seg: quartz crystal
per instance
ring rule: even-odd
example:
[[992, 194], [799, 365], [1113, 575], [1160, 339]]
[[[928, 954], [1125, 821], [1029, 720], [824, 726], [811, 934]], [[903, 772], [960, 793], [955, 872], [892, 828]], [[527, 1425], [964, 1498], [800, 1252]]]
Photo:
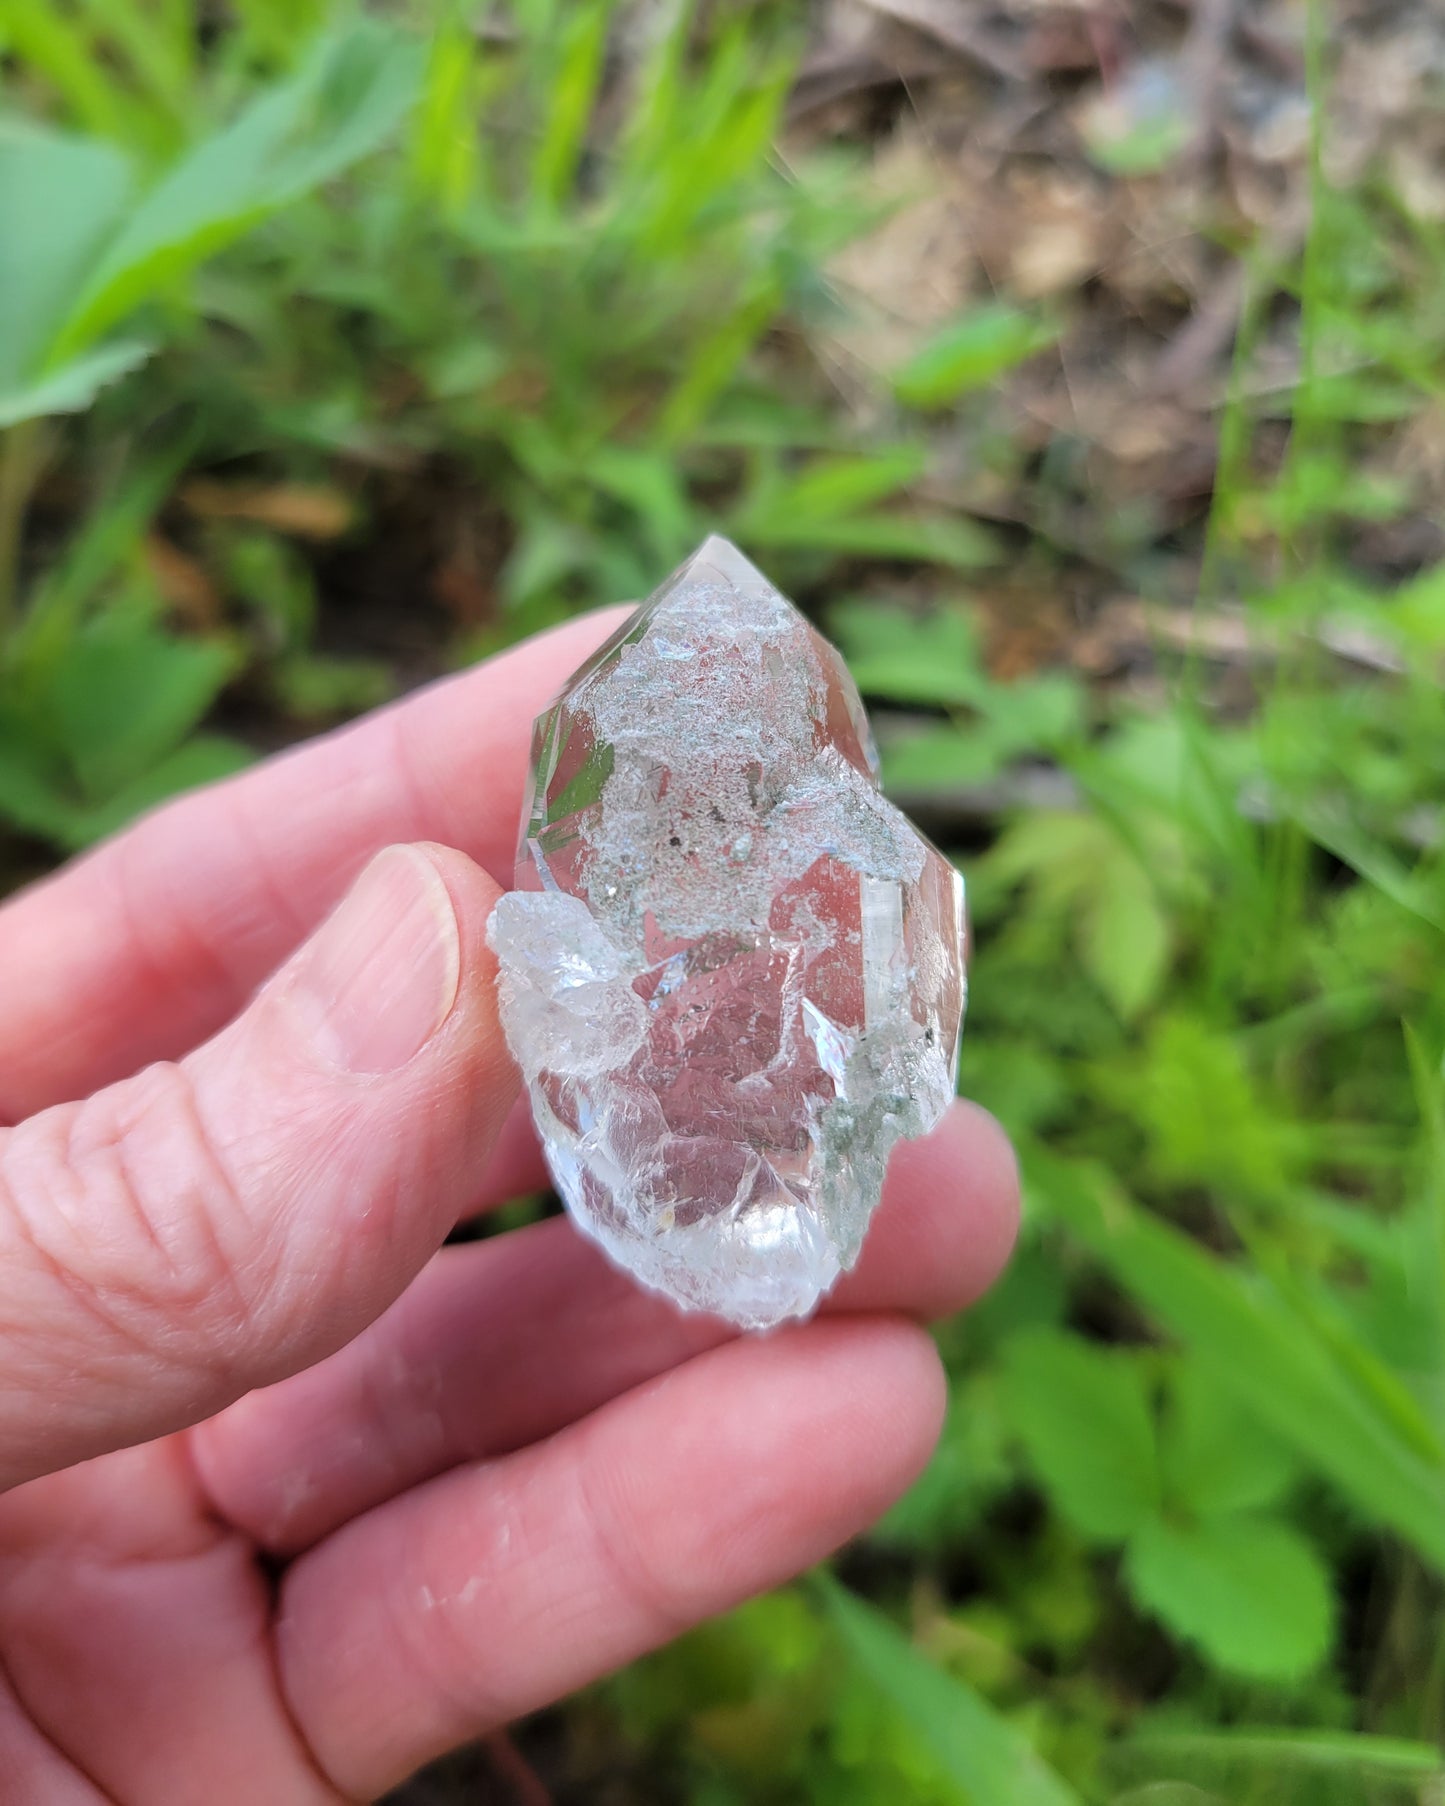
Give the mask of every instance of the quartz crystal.
[[955, 870], [879, 792], [876, 750], [858, 694], [838, 654], [729, 542], [713, 536], [575, 674], [536, 725], [515, 882], [490, 919], [505, 1034], [524, 1077], [552, 1175], [576, 1222], [633, 1275], [676, 1301], [757, 1329], [806, 1313], [858, 1254], [894, 1143], [932, 1127], [952, 1097], [964, 996], [962, 883]]

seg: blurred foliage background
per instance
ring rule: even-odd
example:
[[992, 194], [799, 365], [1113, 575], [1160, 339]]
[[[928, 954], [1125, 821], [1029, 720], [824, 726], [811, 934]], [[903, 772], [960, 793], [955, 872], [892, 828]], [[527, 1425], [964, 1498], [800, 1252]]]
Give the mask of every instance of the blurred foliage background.
[[0, 887], [14, 886], [153, 803], [592, 603], [643, 594], [710, 527], [729, 532], [836, 636], [878, 714], [890, 789], [966, 867], [978, 942], [962, 1082], [1014, 1132], [1026, 1167], [1027, 1227], [1014, 1270], [983, 1308], [941, 1329], [954, 1406], [934, 1465], [879, 1529], [834, 1565], [411, 1784], [408, 1802], [1088, 1806], [1437, 1802], [1445, 1798], [1445, 1105], [1442, 998], [1445, 609], [1445, 15], [1433, 0], [825, 0], [809, 5], [553, 0], [328, 7], [319, 0], [0, 0]]

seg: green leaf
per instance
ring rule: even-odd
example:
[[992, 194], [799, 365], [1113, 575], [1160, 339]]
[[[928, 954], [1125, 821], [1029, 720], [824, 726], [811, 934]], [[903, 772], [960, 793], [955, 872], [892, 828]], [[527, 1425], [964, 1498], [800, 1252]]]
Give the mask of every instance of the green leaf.
[[[904, 675], [903, 684], [913, 689], [971, 689], [966, 702], [956, 697], [945, 698], [973, 709], [973, 717], [963, 726], [943, 721], [883, 734], [887, 780], [899, 789], [963, 788], [986, 782], [1014, 759], [1051, 750], [1073, 737], [1080, 724], [1079, 691], [1072, 678], [1046, 677], [1009, 685], [992, 685], [982, 672], [964, 681], [956, 667], [939, 678], [938, 669], [925, 661]], [[867, 672], [870, 694], [885, 694], [878, 686], [886, 683], [896, 692], [899, 647], [884, 646], [877, 660], [854, 664]], [[929, 701], [937, 699], [923, 694], [914, 700]]]
[[0, 392], [0, 431], [29, 419], [83, 410], [91, 403], [99, 391], [144, 364], [155, 351], [153, 343], [124, 338], [83, 353], [46, 374], [7, 392]]
[[432, 395], [447, 400], [474, 395], [492, 384], [506, 368], [505, 354], [495, 345], [480, 336], [445, 341], [437, 347], [424, 349], [419, 356], [418, 367]]
[[80, 618], [96, 603], [102, 590], [134, 556], [146, 530], [175, 485], [197, 443], [193, 431], [189, 430], [127, 459], [120, 480], [91, 505], [59, 557], [44, 573], [31, 595], [29, 607], [11, 644], [16, 665], [34, 670], [48, 670], [65, 657]]
[[1028, 1189], [1038, 1205], [1080, 1238], [1144, 1306], [1208, 1366], [1214, 1378], [1336, 1485], [1371, 1521], [1397, 1531], [1439, 1573], [1445, 1576], [1445, 1455], [1416, 1448], [1375, 1396], [1362, 1390], [1312, 1324], [1257, 1275], [1248, 1275], [1209, 1253], [1182, 1233], [1141, 1211], [1099, 1168], [1030, 1151], [1027, 1167]]
[[889, 788], [896, 791], [942, 789], [954, 791], [987, 782], [999, 772], [1000, 761], [985, 730], [962, 731], [943, 722], [924, 729], [889, 736], [882, 745], [885, 779]]
[[479, 97], [478, 40], [453, 8], [451, 15], [441, 18], [434, 32], [428, 55], [428, 64], [411, 138], [411, 169], [417, 188], [449, 217], [457, 217], [475, 190], [480, 167], [476, 108]]
[[860, 689], [866, 694], [900, 702], [966, 705], [976, 703], [986, 691], [988, 681], [980, 667], [976, 636], [970, 618], [960, 609], [942, 608], [921, 616], [860, 601], [839, 605], [828, 621]]
[[102, 801], [138, 782], [151, 767], [174, 750], [204, 714], [236, 668], [236, 653], [228, 643], [178, 638], [149, 623], [110, 612], [77, 635], [54, 674], [50, 697], [56, 735], [85, 794]]
[[1291, 1448], [1247, 1411], [1198, 1362], [1185, 1358], [1175, 1371], [1161, 1433], [1161, 1461], [1166, 1499], [1189, 1515], [1201, 1518], [1256, 1510], [1276, 1503], [1294, 1479], [1299, 1466]]
[[613, 444], [603, 444], [589, 459], [587, 480], [631, 509], [636, 515], [650, 551], [661, 567], [680, 561], [698, 536], [692, 503], [673, 461], [656, 453]]
[[1239, 1800], [1227, 1800], [1214, 1793], [1205, 1791], [1191, 1783], [1163, 1780], [1138, 1789], [1131, 1789], [1112, 1798], [1109, 1806], [1240, 1806]]
[[236, 121], [193, 149], [135, 205], [97, 264], [59, 330], [49, 354], [52, 361], [72, 356], [126, 313], [281, 206], [336, 175], [385, 140], [410, 105], [421, 79], [422, 47], [403, 33], [365, 22], [340, 35], [326, 37], [293, 78], [263, 94]]
[[1111, 836], [1105, 856], [1096, 864], [1079, 925], [1079, 951], [1084, 966], [1122, 1019], [1132, 1021], [1158, 995], [1169, 965], [1172, 938], [1170, 925], [1148, 871], [1121, 840]]
[[870, 1533], [870, 1539], [878, 1544], [930, 1551], [957, 1539], [974, 1526], [988, 1504], [1014, 1480], [1014, 1464], [1010, 1457], [1008, 1427], [994, 1373], [985, 1370], [955, 1385], [941, 1438], [924, 1473]]
[[1440, 1320], [1445, 1301], [1445, 1074], [1439, 1055], [1432, 1058], [1416, 1025], [1405, 1023], [1406, 1052], [1414, 1098], [1420, 1117], [1420, 1139], [1424, 1156], [1424, 1185], [1418, 1220], [1427, 1228], [1425, 1267], [1434, 1277], [1421, 1285], [1415, 1273], [1416, 1262], [1410, 1261], [1409, 1295], [1423, 1295], [1435, 1349], [1439, 1351], [1445, 1326]]
[[980, 705], [988, 717], [990, 737], [1001, 754], [1011, 757], [1051, 752], [1080, 734], [1083, 722], [1084, 691], [1077, 678], [1065, 672], [1045, 672], [1035, 677], [1006, 684], [996, 683], [982, 696]]
[[1041, 1331], [1013, 1337], [1004, 1355], [1006, 1405], [1036, 1473], [1063, 1514], [1086, 1536], [1104, 1541], [1122, 1541], [1158, 1508], [1159, 1486], [1155, 1433], [1147, 1384], [1138, 1359], [1126, 1351], [1102, 1349], [1061, 1333]]
[[1059, 917], [1061, 931], [1072, 934], [1085, 970], [1123, 1020], [1131, 1020], [1159, 994], [1168, 970], [1172, 948], [1172, 927], [1149, 872], [1109, 818], [1080, 811], [1039, 811], [1020, 819], [1007, 829], [983, 862], [991, 879], [1006, 884], [1027, 881], [1043, 914]]
[[335, 720], [369, 711], [391, 699], [395, 692], [395, 676], [386, 661], [348, 655], [332, 655], [298, 652], [278, 661], [273, 678], [276, 696], [288, 714], [304, 722]]
[[1375, 605], [1373, 625], [1382, 623], [1397, 633], [1404, 644], [1414, 651], [1422, 653], [1436, 653], [1445, 643], [1445, 561], [1428, 567], [1394, 592], [1385, 608]]
[[1274, 1104], [1246, 1060], [1238, 1038], [1200, 1017], [1166, 1012], [1158, 1019], [1138, 1057], [1118, 1081], [1118, 1090], [1147, 1140], [1152, 1167], [1172, 1183], [1188, 1185], [1204, 1182], [1241, 1196], [1261, 1198], [1277, 1196], [1290, 1180], [1290, 1125], [1278, 1104]]
[[[1120, 1764], [1134, 1770], [1207, 1776], [1224, 1784], [1248, 1776], [1275, 1789], [1286, 1776], [1340, 1778], [1357, 1784], [1391, 1779], [1445, 1780], [1445, 1763], [1434, 1744], [1355, 1732], [1289, 1728], [1249, 1727], [1236, 1729], [1145, 1730], [1131, 1737], [1119, 1752]], [[1428, 1800], [1430, 1794], [1416, 1792], [1409, 1797]]]
[[732, 524], [729, 531], [740, 540], [768, 550], [812, 551], [866, 558], [942, 564], [955, 569], [975, 569], [997, 561], [998, 545], [987, 531], [967, 519], [876, 512], [831, 516], [800, 516], [772, 509], [767, 512], [748, 512]]
[[974, 1691], [927, 1660], [881, 1613], [824, 1575], [815, 1582], [851, 1656], [909, 1724], [920, 1745], [975, 1806], [1079, 1806], [1078, 1796], [1039, 1756], [1024, 1736]]
[[939, 408], [988, 383], [1052, 344], [1058, 336], [1056, 328], [1017, 308], [1001, 302], [978, 307], [942, 331], [896, 372], [893, 381], [894, 391], [902, 402], [919, 408]]
[[1087, 136], [1089, 154], [1101, 168], [1113, 174], [1128, 176], [1152, 174], [1168, 166], [1187, 144], [1194, 128], [1185, 115], [1152, 115], [1113, 135], [1103, 130], [1095, 130]]
[[1310, 805], [1289, 810], [1290, 815], [1309, 836], [1398, 905], [1436, 929], [1445, 932], [1445, 912], [1430, 883], [1422, 879], [1422, 868], [1408, 868], [1389, 846], [1348, 820], [1338, 808]]
[[0, 121], [0, 395], [7, 404], [28, 386], [26, 379], [87, 279], [88, 270], [128, 204], [134, 180], [130, 161], [110, 146], [8, 119]]
[[146, 811], [176, 795], [223, 780], [251, 765], [255, 754], [242, 743], [225, 736], [204, 734], [193, 737], [134, 781], [111, 796], [102, 805], [77, 812], [70, 821], [63, 843], [77, 851], [115, 832]]
[[560, 57], [556, 68], [550, 72], [543, 125], [532, 169], [534, 192], [537, 200], [549, 207], [559, 207], [569, 192], [583, 151], [587, 126], [595, 104], [603, 67], [608, 27], [612, 10], [611, 0], [595, 0], [566, 9]]
[[69, 7], [29, 4], [27, 0], [0, 0], [0, 48], [12, 65], [40, 75], [77, 123], [104, 139], [120, 142], [150, 139], [156, 116], [152, 110], [133, 99], [107, 59], [103, 62], [92, 35]]
[[72, 846], [77, 808], [62, 771], [32, 736], [0, 713], [0, 817], [25, 832], [62, 846]]
[[916, 480], [926, 468], [927, 456], [921, 447], [904, 445], [861, 456], [821, 458], [811, 461], [770, 500], [770, 510], [782, 518], [834, 519], [855, 514], [860, 510], [891, 497]]
[[1128, 1544], [1124, 1566], [1126, 1580], [1136, 1599], [1225, 1671], [1257, 1679], [1298, 1680], [1315, 1668], [1329, 1651], [1335, 1611], [1328, 1573], [1314, 1549], [1289, 1526], [1268, 1518], [1227, 1517], [1188, 1527], [1156, 1519], [1141, 1527]]
[[1037, 892], [1044, 909], [1072, 914], [1079, 897], [1089, 887], [1099, 862], [1114, 837], [1108, 824], [1084, 811], [1072, 810], [1039, 810], [1023, 815], [1008, 828], [980, 863], [994, 883], [1006, 887], [1026, 882]]

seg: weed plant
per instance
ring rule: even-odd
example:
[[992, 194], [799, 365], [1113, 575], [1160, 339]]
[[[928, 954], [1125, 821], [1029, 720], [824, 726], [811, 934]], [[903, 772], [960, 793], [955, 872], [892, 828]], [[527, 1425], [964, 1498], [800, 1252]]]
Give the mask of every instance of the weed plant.
[[[221, 27], [190, 0], [0, 1], [0, 815], [13, 829], [11, 868], [88, 844], [161, 796], [244, 763], [259, 720], [273, 740], [377, 701], [399, 681], [396, 661], [320, 644], [325, 561], [276, 514], [341, 495], [340, 532], [379, 545], [396, 486], [464, 493], [484, 539], [485, 607], [427, 635], [457, 662], [594, 601], [641, 593], [715, 524], [805, 597], [847, 594], [822, 611], [880, 716], [889, 783], [959, 848], [970, 884], [977, 950], [962, 1086], [1002, 1115], [1022, 1152], [1028, 1219], [1015, 1267], [984, 1307], [941, 1330], [954, 1406], [934, 1465], [873, 1536], [838, 1565], [695, 1634], [569, 1708], [577, 1740], [649, 1775], [648, 1799], [855, 1806], [1419, 1802], [1442, 1797], [1445, 1720], [1445, 1102], [1442, 1007], [1445, 564], [1386, 581], [1356, 555], [1360, 530], [1420, 511], [1419, 485], [1379, 476], [1381, 440], [1439, 426], [1445, 241], [1379, 180], [1334, 190], [1315, 167], [1304, 250], [1240, 245], [1245, 297], [1207, 533], [1186, 610], [1126, 547], [1119, 574], [1157, 607], [1159, 684], [1137, 693], [1058, 666], [1002, 681], [983, 655], [977, 589], [1005, 559], [1047, 589], [1065, 556], [1045, 538], [986, 530], [948, 490], [958, 436], [1016, 474], [1007, 375], [1051, 346], [1058, 323], [1005, 301], [972, 309], [845, 406], [826, 379], [824, 351], [841, 314], [828, 259], [875, 218], [854, 160], [772, 152], [800, 46], [789, 9], [720, 9], [715, 19], [519, 0], [480, 29], [462, 8], [386, 9], [329, 23], [315, 4], [235, 3]], [[1243, 381], [1259, 334], [1282, 314], [1298, 322], [1299, 376], [1282, 402]], [[1206, 626], [1231, 622], [1249, 705], [1222, 707]], [[272, 506], [185, 511], [198, 482], [245, 482]], [[1317, 8], [1312, 82], [1323, 111], [1329, 24]]]

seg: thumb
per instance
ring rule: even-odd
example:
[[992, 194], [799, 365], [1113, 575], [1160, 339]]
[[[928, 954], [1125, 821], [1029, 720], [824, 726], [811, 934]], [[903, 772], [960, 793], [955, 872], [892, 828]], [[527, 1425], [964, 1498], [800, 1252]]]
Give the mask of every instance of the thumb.
[[498, 893], [491, 879], [459, 853], [424, 844], [389, 848], [372, 862], [333, 915], [229, 1028], [180, 1063], [155, 1066], [80, 1103], [55, 1107], [0, 1135], [0, 1487], [179, 1428], [334, 1351], [386, 1307], [432, 1254], [464, 1207], [517, 1089], [497, 1021], [485, 922]]

